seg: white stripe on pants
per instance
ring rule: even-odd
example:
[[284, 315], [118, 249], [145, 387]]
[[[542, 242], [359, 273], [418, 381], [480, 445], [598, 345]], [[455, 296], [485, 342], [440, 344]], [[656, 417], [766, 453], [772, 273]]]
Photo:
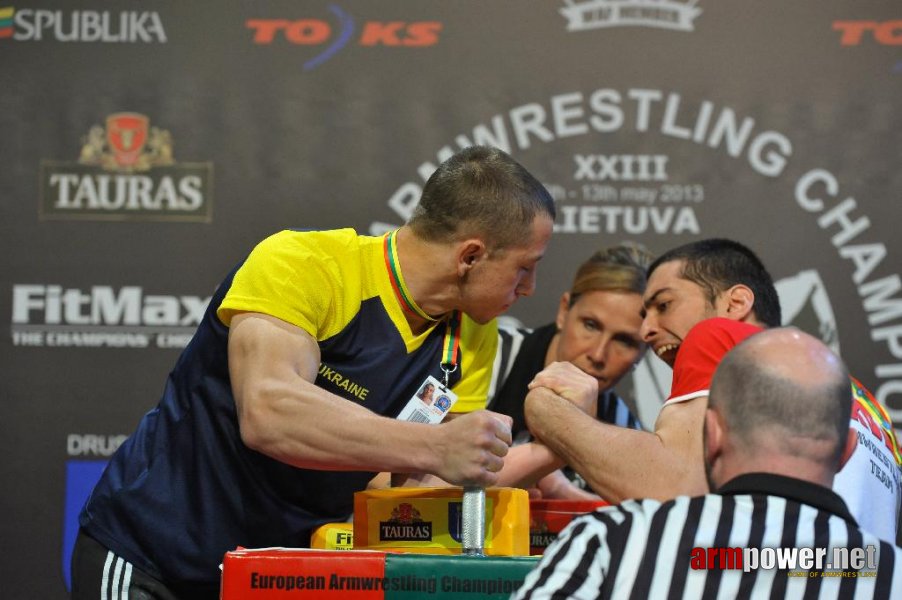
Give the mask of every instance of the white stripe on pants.
[[[132, 573], [132, 565], [123, 559], [114, 555], [110, 550], [108, 552], [103, 571], [101, 586], [101, 595], [100, 600], [127, 600], [129, 592], [130, 584]], [[112, 578], [112, 588], [110, 591], [110, 569], [112, 565], [115, 558], [115, 565]]]

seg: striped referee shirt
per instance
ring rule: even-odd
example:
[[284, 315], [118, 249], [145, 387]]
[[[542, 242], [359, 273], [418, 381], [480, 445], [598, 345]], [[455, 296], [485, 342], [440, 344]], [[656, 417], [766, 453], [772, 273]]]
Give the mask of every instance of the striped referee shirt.
[[[654, 500], [632, 500], [574, 519], [546, 551], [537, 567], [530, 573], [512, 599], [683, 598], [772, 598], [815, 599], [902, 598], [902, 571], [896, 567], [902, 557], [902, 549], [859, 529], [839, 495], [812, 483], [771, 474], [756, 473], [738, 476], [715, 493], [697, 497], [682, 496], [664, 503]], [[784, 561], [784, 568], [777, 568], [776, 549], [826, 549], [823, 567], [805, 570]], [[834, 547], [869, 553], [864, 569], [833, 568]], [[743, 549], [739, 557], [729, 549]]]

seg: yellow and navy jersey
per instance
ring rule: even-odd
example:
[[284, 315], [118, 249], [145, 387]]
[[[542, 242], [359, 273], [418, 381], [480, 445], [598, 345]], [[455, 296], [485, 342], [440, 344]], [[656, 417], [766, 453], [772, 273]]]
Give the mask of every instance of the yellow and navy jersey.
[[[429, 374], [440, 379], [447, 322], [438, 322], [417, 336], [410, 331], [392, 281], [406, 294], [404, 279], [392, 280], [386, 258], [386, 238], [359, 236], [351, 230], [314, 232], [283, 231], [265, 240], [219, 285], [197, 330], [170, 374], [159, 405], [143, 417], [136, 430], [117, 450], [81, 513], [80, 523], [87, 534], [152, 576], [184, 584], [217, 582], [223, 553], [238, 547], [307, 546], [311, 532], [324, 523], [347, 519], [353, 510], [353, 493], [363, 489], [375, 473], [322, 471], [295, 468], [247, 448], [241, 441], [228, 367], [228, 325], [236, 312], [263, 312], [302, 328], [319, 342], [322, 364], [315, 384], [384, 416], [395, 417]], [[460, 322], [459, 367], [451, 376], [452, 389], [461, 396], [454, 409], [466, 411], [484, 407], [497, 341], [497, 325], [479, 325], [464, 316]]]
[[[271, 315], [305, 330], [319, 343], [322, 362], [316, 384], [330, 392], [361, 404], [380, 414], [396, 416], [429, 373], [441, 381], [442, 346], [447, 332], [447, 321], [439, 321], [418, 335], [412, 333], [397, 294], [407, 291], [402, 272], [397, 270], [399, 290], [395, 292], [386, 259], [386, 237], [359, 236], [351, 229], [315, 232], [283, 231], [261, 242], [238, 271], [217, 313], [226, 326], [236, 312], [256, 312]], [[451, 389], [459, 396], [452, 412], [467, 412], [485, 407], [497, 340], [496, 323], [480, 326], [464, 315], [461, 321], [460, 342], [460, 367], [451, 374]]]

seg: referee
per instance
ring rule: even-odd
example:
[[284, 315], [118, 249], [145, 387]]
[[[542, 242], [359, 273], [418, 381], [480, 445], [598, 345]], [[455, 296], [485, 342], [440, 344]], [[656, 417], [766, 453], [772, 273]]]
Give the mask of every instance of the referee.
[[[655, 500], [633, 500], [575, 519], [548, 550], [513, 598], [902, 598], [902, 549], [859, 528], [841, 498], [830, 489], [846, 445], [850, 407], [848, 376], [841, 360], [816, 339], [793, 328], [771, 329], [748, 338], [725, 356], [712, 382], [705, 422], [705, 466], [711, 488], [718, 492], [698, 497], [682, 496], [662, 504]], [[798, 559], [804, 554], [795, 548], [823, 558], [817, 565]], [[769, 559], [777, 556], [785, 557], [782, 566]]]

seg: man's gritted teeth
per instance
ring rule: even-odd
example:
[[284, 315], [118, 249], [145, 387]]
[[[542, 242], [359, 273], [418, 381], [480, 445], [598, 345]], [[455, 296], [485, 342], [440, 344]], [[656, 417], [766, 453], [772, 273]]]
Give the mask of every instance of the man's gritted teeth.
[[660, 357], [663, 357], [667, 353], [671, 351], [675, 351], [679, 348], [679, 344], [665, 344], [655, 349], [656, 354]]
[[680, 342], [674, 343], [663, 344], [654, 349], [656, 355], [664, 362], [673, 368], [678, 351], [680, 347]]

